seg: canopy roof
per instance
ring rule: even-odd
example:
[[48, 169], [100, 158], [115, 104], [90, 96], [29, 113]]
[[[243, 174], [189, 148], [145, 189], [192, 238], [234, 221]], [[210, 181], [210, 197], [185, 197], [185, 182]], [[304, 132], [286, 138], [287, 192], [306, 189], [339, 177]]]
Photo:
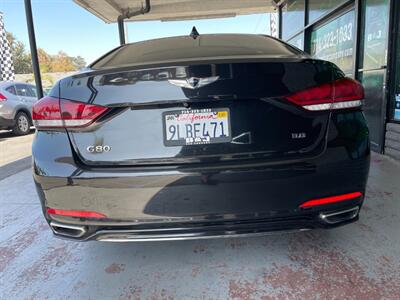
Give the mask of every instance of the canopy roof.
[[[180, 20], [205, 19], [213, 18], [230, 17], [249, 14], [273, 12], [276, 6], [275, 2], [279, 2], [279, 0], [150, 0], [150, 4], [151, 8], [149, 12], [145, 14], [140, 14], [126, 19], [126, 21], [134, 21], [157, 20], [165, 21]], [[138, 11], [146, 7], [145, 0], [74, 0], [74, 2], [98, 17], [107, 23], [112, 23], [117, 22], [118, 16], [125, 15]]]

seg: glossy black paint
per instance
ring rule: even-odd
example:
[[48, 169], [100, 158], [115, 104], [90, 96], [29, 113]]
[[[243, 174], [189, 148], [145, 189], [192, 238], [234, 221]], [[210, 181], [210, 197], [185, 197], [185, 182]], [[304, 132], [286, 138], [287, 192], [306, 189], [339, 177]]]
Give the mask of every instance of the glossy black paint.
[[[323, 149], [329, 117], [328, 113], [308, 112], [280, 98], [291, 93], [331, 81], [340, 74], [334, 74], [332, 63], [303, 59], [295, 62], [241, 63], [226, 63], [171, 67], [119, 72], [115, 70], [108, 70], [107, 74], [95, 75], [91, 72], [63, 80], [60, 84], [60, 98], [81, 101], [112, 107], [113, 111], [101, 120], [101, 126], [94, 126], [85, 130], [69, 130], [70, 139], [79, 158], [87, 165], [100, 166], [198, 162], [210, 159], [214, 161], [260, 157], [276, 159], [289, 159], [314, 156], [320, 154]], [[237, 143], [183, 147], [166, 147], [163, 142], [164, 138], [162, 114], [171, 110], [213, 108], [229, 108], [231, 117], [232, 136]], [[168, 80], [195, 77], [209, 77], [218, 76], [218, 81], [198, 89], [181, 88], [172, 84]], [[105, 142], [112, 147], [112, 151], [102, 154], [86, 152], [86, 148], [91, 145], [101, 145]], [[305, 133], [308, 137], [304, 139], [293, 139], [292, 134]], [[246, 134], [246, 140], [241, 139]]]
[[[89, 229], [79, 240], [97, 238], [92, 235], [101, 230], [151, 229], [153, 233], [165, 228], [165, 237], [178, 228], [183, 232], [226, 232], [251, 233], [283, 229], [298, 229], [335, 226], [323, 223], [318, 217], [320, 212], [334, 211], [362, 205], [362, 198], [305, 210], [298, 207], [307, 200], [358, 191], [364, 193], [369, 169], [369, 145], [368, 130], [361, 109], [332, 112], [310, 112], [283, 99], [288, 94], [343, 77], [343, 73], [330, 63], [311, 59], [295, 51], [290, 55], [286, 52], [281, 56], [257, 57], [258, 63], [248, 53], [241, 58], [215, 58], [211, 63], [203, 56], [201, 62], [183, 62], [166, 64], [163, 58], [159, 58], [160, 66], [106, 66], [90, 69], [81, 74], [64, 79], [50, 92], [53, 97], [109, 106], [111, 111], [86, 129], [38, 130], [33, 145], [34, 177], [46, 219], [64, 224], [85, 225]], [[236, 143], [167, 147], [163, 142], [162, 112], [176, 109], [229, 107], [231, 115], [232, 136], [236, 137], [246, 132], [251, 136]], [[108, 217], [100, 220], [47, 215], [45, 207], [72, 210], [96, 211]], [[219, 76], [218, 82], [193, 90], [175, 86], [167, 81], [171, 79]], [[85, 149], [91, 145], [110, 145], [112, 150], [106, 153], [91, 154]], [[292, 138], [295, 133], [306, 133], [303, 139]]]

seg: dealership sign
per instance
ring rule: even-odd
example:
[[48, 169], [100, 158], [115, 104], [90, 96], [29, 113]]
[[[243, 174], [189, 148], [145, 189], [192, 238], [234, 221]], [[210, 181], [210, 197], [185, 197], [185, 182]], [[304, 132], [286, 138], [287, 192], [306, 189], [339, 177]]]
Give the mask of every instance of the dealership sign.
[[355, 28], [354, 23], [355, 16], [353, 11], [351, 11], [322, 26], [314, 30], [311, 37], [311, 53], [314, 57], [330, 61], [336, 64], [347, 73], [352, 71], [353, 65], [353, 53]]

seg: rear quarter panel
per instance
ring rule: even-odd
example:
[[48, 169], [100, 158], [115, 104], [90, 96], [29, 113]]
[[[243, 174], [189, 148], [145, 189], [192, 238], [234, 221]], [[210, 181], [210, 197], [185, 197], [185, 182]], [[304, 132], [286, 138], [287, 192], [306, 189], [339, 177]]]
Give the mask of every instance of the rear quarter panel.
[[14, 119], [17, 112], [17, 111], [22, 110], [20, 109], [29, 111], [29, 109], [21, 100], [18, 96], [9, 93], [5, 91], [4, 90], [4, 94], [7, 98], [7, 100], [2, 103], [0, 103], [0, 116], [7, 119]]

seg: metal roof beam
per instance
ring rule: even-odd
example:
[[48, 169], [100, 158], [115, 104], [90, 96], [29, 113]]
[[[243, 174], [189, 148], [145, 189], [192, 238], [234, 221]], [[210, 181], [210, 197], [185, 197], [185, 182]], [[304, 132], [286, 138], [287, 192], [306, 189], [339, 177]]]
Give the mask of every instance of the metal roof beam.
[[33, 19], [31, 0], [24, 0], [25, 5], [25, 9], [29, 39], [31, 53], [32, 65], [35, 81], [38, 99], [43, 98], [43, 90], [42, 86], [40, 68], [37, 49], [35, 33]]

